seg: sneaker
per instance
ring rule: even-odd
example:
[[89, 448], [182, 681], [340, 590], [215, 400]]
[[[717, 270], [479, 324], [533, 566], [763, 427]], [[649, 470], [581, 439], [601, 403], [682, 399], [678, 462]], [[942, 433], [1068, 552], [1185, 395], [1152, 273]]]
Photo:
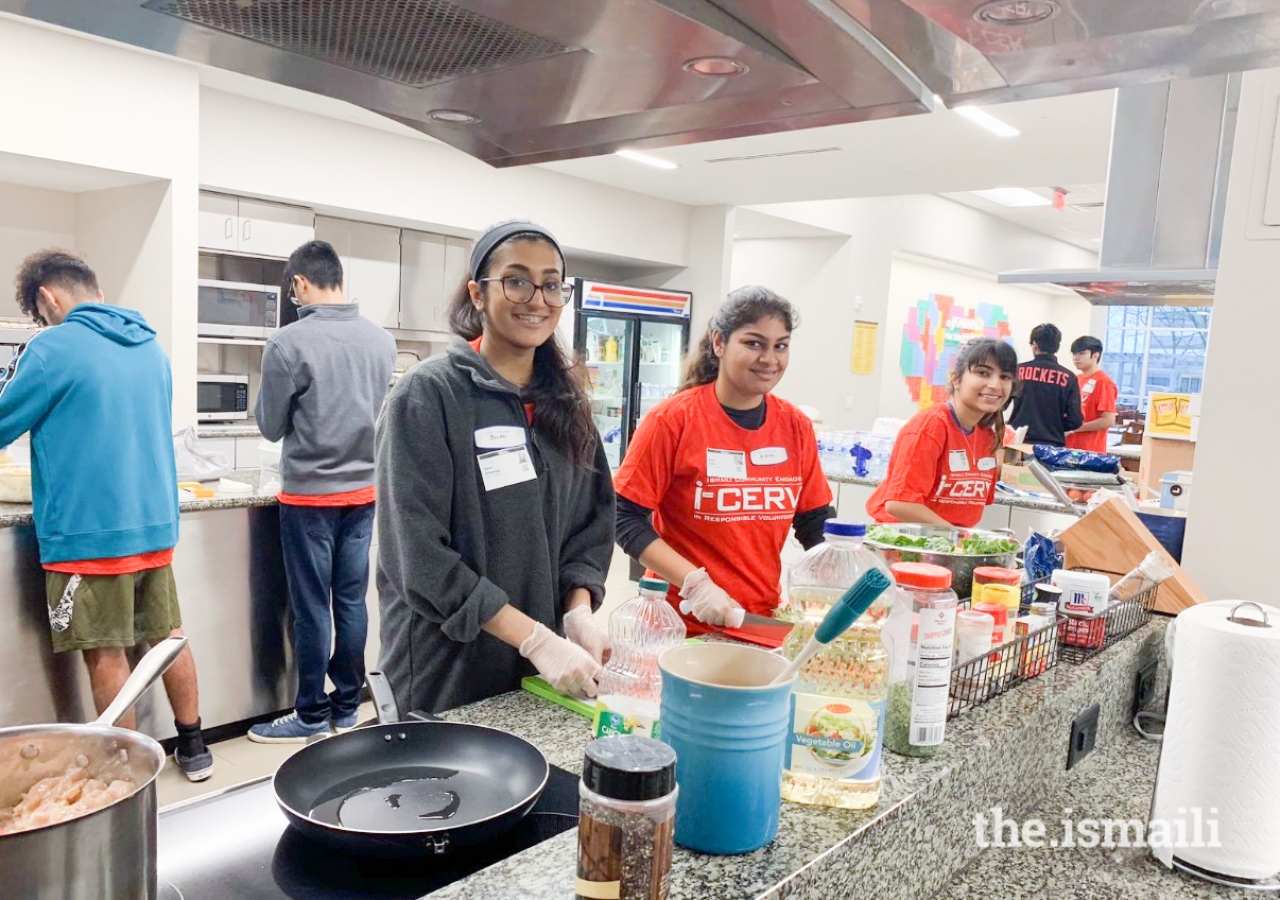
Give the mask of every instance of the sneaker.
[[198, 782], [208, 779], [212, 775], [214, 767], [213, 757], [210, 751], [206, 748], [190, 756], [185, 755], [180, 748], [174, 750], [174, 760], [189, 781]]
[[329, 724], [332, 730], [336, 733], [344, 733], [355, 728], [358, 723], [358, 711], [345, 715], [331, 717]]
[[295, 710], [270, 722], [252, 726], [247, 734], [248, 740], [260, 743], [306, 743], [309, 738], [328, 731], [328, 723], [308, 724], [301, 721]]
[[175, 762], [187, 778], [193, 782], [205, 781], [212, 775], [214, 764], [212, 755], [204, 743], [199, 721], [193, 725], [185, 726], [175, 721], [178, 734], [174, 754]]

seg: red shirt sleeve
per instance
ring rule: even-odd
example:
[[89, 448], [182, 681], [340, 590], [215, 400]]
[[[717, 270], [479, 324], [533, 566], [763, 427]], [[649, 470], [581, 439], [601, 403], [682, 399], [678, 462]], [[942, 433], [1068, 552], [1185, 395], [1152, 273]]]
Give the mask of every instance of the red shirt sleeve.
[[679, 439], [668, 417], [656, 409], [642, 419], [632, 438], [624, 459], [614, 478], [615, 491], [619, 495], [647, 509], [656, 509], [669, 487], [677, 460]]
[[797, 505], [797, 511], [803, 513], [824, 507], [831, 504], [833, 497], [830, 487], [822, 470], [815, 435], [811, 421], [800, 412], [800, 420], [796, 422], [798, 434], [797, 448], [802, 474], [802, 489]]
[[906, 424], [897, 437], [892, 451], [886, 479], [877, 493], [880, 504], [890, 501], [923, 503], [936, 487], [938, 462], [945, 449], [945, 435], [933, 424], [941, 421], [936, 417], [925, 412], [919, 414]]
[[1097, 380], [1094, 392], [1094, 410], [1099, 415], [1105, 413], [1117, 411], [1118, 388], [1109, 375]]

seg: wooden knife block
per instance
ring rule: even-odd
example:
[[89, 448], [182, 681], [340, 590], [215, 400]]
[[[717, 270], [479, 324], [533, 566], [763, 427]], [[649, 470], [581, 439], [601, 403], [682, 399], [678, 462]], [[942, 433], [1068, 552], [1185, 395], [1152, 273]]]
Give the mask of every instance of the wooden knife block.
[[1135, 568], [1149, 552], [1156, 550], [1175, 567], [1175, 574], [1160, 586], [1154, 610], [1175, 615], [1184, 609], [1208, 599], [1182, 568], [1176, 564], [1154, 536], [1121, 499], [1112, 499], [1101, 505], [1062, 532], [1060, 538], [1064, 546], [1066, 566], [1091, 568], [1122, 575]]

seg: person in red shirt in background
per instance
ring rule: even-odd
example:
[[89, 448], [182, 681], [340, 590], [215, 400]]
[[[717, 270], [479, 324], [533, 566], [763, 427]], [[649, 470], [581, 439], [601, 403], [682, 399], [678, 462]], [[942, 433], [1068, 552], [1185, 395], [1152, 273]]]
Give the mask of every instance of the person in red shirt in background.
[[1079, 372], [1078, 379], [1084, 421], [1081, 427], [1066, 436], [1066, 447], [1103, 453], [1107, 452], [1107, 432], [1117, 422], [1117, 401], [1118, 391], [1114, 381], [1099, 367], [1104, 344], [1096, 337], [1084, 336], [1075, 340], [1071, 346], [1073, 364]]
[[812, 421], [797, 407], [771, 394], [788, 365], [791, 336], [797, 317], [791, 303], [764, 287], [752, 286], [732, 291], [713, 318], [689, 361], [680, 391], [653, 409], [641, 422], [613, 483], [618, 496], [617, 541], [626, 553], [672, 584], [671, 600], [697, 632], [697, 624], [738, 627], [746, 612], [769, 616], [781, 600], [781, 550], [792, 526], [805, 549], [822, 542], [823, 522], [835, 515], [830, 488], [821, 469]]
[[1017, 391], [1017, 353], [1004, 341], [979, 337], [964, 344], [957, 353], [949, 380], [950, 400], [917, 413], [902, 429], [894, 444], [886, 478], [867, 501], [866, 510], [876, 522], [901, 522], [970, 528], [978, 523], [985, 507], [994, 501], [994, 485], [999, 476], [998, 451], [1002, 445], [1005, 425], [1003, 410]]

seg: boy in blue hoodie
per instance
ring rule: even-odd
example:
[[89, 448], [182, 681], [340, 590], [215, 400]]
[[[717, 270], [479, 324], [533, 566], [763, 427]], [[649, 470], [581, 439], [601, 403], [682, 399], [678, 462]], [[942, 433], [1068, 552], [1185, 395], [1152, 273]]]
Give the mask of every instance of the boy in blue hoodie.
[[[183, 632], [171, 563], [178, 538], [179, 512], [172, 438], [172, 386], [170, 365], [152, 330], [137, 311], [106, 305], [94, 272], [82, 259], [64, 251], [47, 249], [25, 259], [16, 278], [18, 306], [46, 329], [37, 333], [16, 356], [0, 391], [0, 448], [30, 431], [34, 517], [46, 589], [54, 652], [81, 650], [87, 666], [94, 702], [100, 714], [119, 691], [130, 672], [126, 651], [141, 641], [151, 643]], [[186, 647], [164, 676], [164, 685], [177, 720], [176, 762], [192, 782], [211, 776], [214, 763], [200, 732], [196, 670], [190, 649]], [[136, 727], [132, 712], [121, 720], [122, 727]]]

